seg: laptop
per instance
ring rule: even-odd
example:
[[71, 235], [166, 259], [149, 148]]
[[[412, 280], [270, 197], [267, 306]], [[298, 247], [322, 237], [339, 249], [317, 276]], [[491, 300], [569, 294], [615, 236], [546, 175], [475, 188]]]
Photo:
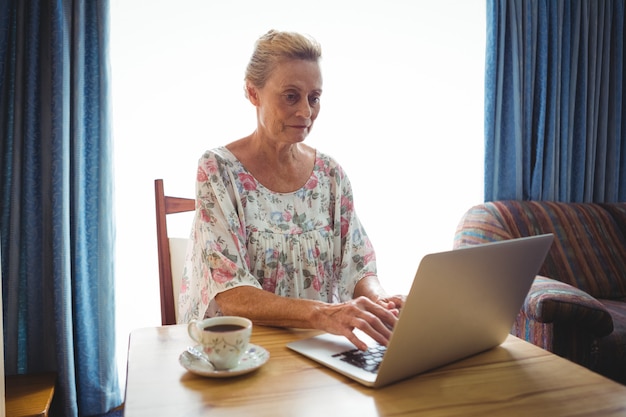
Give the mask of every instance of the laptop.
[[[345, 337], [326, 333], [286, 344], [289, 348], [369, 387], [381, 387], [428, 371], [498, 346], [506, 339], [529, 291], [530, 287], [546, 256], [553, 240], [552, 233], [478, 245], [427, 255], [421, 260], [411, 288], [387, 347], [378, 346], [376, 342], [360, 331], [357, 336], [367, 342], [375, 356], [367, 360]], [[374, 352], [380, 348], [382, 352]]]

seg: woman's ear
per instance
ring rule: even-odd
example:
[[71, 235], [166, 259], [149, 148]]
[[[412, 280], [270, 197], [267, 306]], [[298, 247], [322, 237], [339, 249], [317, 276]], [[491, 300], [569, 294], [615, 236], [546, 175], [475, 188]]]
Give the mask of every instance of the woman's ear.
[[256, 106], [258, 103], [258, 92], [255, 86], [248, 82], [247, 81], [244, 88], [245, 88], [246, 97], [250, 100], [252, 104]]

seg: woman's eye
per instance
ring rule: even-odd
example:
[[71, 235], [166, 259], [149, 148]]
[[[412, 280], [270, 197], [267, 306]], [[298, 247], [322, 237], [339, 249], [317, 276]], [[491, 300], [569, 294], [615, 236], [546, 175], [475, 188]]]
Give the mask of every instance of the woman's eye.
[[297, 94], [287, 93], [289, 94], [285, 94], [285, 97], [288, 103], [292, 103], [292, 104], [298, 101], [299, 98]]

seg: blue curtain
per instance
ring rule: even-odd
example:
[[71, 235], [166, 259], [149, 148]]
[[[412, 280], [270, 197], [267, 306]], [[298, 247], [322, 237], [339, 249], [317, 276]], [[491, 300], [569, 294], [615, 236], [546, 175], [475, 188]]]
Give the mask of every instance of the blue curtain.
[[109, 0], [1, 0], [0, 5], [0, 222], [4, 310], [5, 372], [9, 374], [54, 371], [59, 375], [51, 415], [68, 416], [86, 416], [102, 413], [122, 403], [115, 357], [114, 277], [114, 231], [109, 94], [109, 65], [108, 56]]
[[487, 0], [487, 33], [485, 99], [485, 201], [508, 199], [527, 200], [547, 200], [571, 202], [613, 202], [626, 200], [626, 105], [623, 90], [626, 74], [624, 67], [624, 0]]

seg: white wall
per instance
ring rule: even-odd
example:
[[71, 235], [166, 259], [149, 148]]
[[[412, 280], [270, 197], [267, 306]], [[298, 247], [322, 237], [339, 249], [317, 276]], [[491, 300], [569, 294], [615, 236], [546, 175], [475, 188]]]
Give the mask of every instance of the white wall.
[[[339, 159], [353, 182], [357, 210], [376, 248], [380, 277], [391, 292], [407, 292], [419, 260], [425, 253], [450, 249], [456, 225], [466, 208], [483, 200], [483, 103], [485, 23], [485, 0], [324, 0], [302, 2], [293, 0], [241, 1], [177, 0], [112, 0], [111, 36], [117, 215], [117, 317], [120, 372], [124, 376], [128, 334], [133, 328], [160, 325], [160, 319], [153, 180], [164, 177], [166, 193], [193, 196], [196, 163], [203, 151], [249, 134], [255, 127], [254, 108], [243, 97], [243, 73], [256, 38], [271, 28], [309, 33], [322, 43], [324, 88], [321, 113], [307, 142]], [[188, 223], [174, 225], [180, 236], [188, 235]]]

